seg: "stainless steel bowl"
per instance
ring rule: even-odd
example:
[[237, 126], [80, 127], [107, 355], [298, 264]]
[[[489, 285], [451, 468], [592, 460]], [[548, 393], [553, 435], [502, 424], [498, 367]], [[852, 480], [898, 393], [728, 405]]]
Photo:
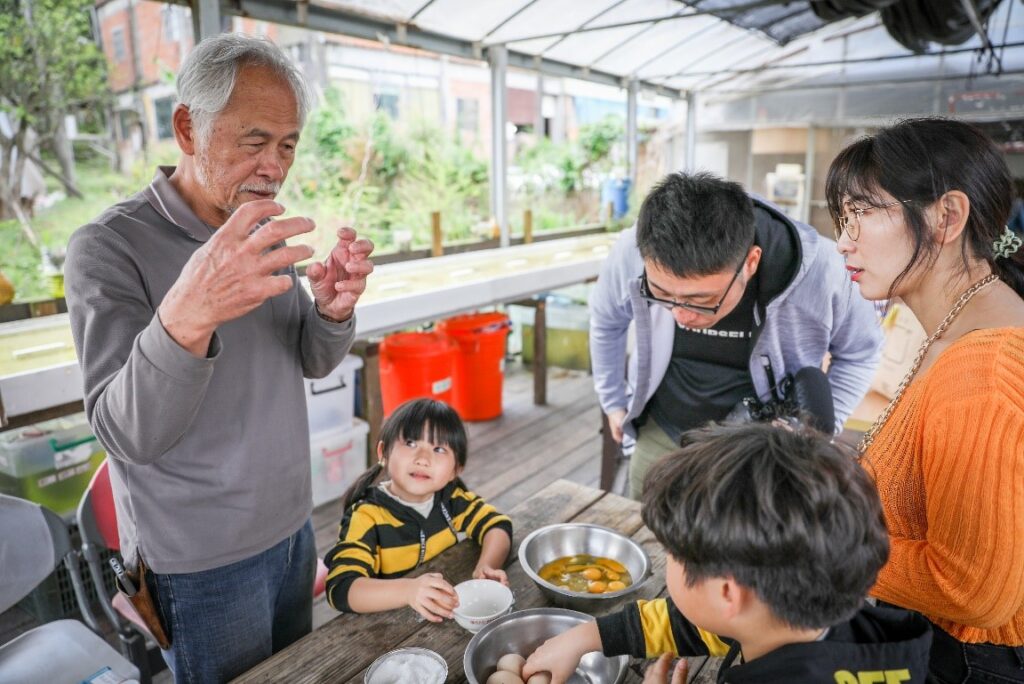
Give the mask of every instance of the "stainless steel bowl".
[[[414, 647], [406, 647], [393, 650], [377, 658], [370, 666], [367, 670], [364, 676], [364, 684], [371, 684], [375, 674], [386, 660], [396, 655], [403, 654], [411, 654], [427, 656], [440, 664], [443, 668], [444, 675], [440, 677], [440, 682], [444, 682], [447, 678], [448, 670], [447, 664], [443, 657], [439, 654], [429, 649]], [[419, 684], [410, 681], [408, 684]]]
[[[519, 548], [519, 561], [526, 573], [537, 585], [545, 596], [555, 605], [590, 612], [601, 610], [609, 602], [635, 592], [651, 575], [651, 561], [647, 553], [640, 545], [617, 531], [597, 525], [578, 523], [566, 523], [547, 526], [536, 530], [524, 539]], [[613, 559], [625, 566], [633, 579], [633, 584], [620, 591], [603, 594], [585, 594], [570, 591], [546, 581], [538, 575], [538, 571], [546, 564], [559, 558], [580, 554], [586, 554]]]
[[[509, 653], [517, 653], [526, 658], [545, 641], [593, 618], [580, 612], [559, 608], [537, 608], [515, 612], [490, 623], [474, 636], [467, 647], [464, 657], [464, 668], [469, 684], [484, 684], [489, 676], [495, 672], [498, 659]], [[618, 684], [624, 680], [628, 664], [627, 656], [608, 657], [596, 652], [585, 655], [574, 674], [566, 684]]]

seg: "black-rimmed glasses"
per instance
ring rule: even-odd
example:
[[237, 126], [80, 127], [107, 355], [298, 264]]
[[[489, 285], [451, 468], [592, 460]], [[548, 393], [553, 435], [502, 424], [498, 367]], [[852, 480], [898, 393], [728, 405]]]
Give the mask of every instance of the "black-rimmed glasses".
[[912, 200], [897, 200], [886, 204], [877, 206], [871, 206], [864, 208], [851, 208], [852, 216], [845, 214], [837, 217], [834, 223], [834, 229], [836, 241], [839, 242], [844, 232], [848, 235], [853, 242], [859, 239], [861, 231], [861, 219], [865, 213], [874, 209], [886, 209], [897, 205], [906, 203]]
[[646, 300], [671, 310], [677, 307], [703, 315], [716, 315], [721, 308], [729, 292], [736, 281], [746, 262], [745, 257], [740, 263], [718, 303], [713, 306], [705, 306], [654, 297], [651, 293], [649, 283], [645, 269], [640, 279], [640, 288], [641, 296]]

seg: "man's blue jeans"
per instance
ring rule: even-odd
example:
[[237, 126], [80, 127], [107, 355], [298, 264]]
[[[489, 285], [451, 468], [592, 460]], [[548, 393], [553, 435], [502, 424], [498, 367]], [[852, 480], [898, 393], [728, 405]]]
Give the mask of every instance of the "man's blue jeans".
[[315, 540], [311, 522], [307, 521], [297, 532], [263, 553], [223, 567], [195, 573], [148, 575], [149, 586], [172, 646], [163, 655], [173, 673], [176, 683], [201, 684], [224, 682], [239, 675], [310, 632], [312, 628], [312, 594], [316, 568]]

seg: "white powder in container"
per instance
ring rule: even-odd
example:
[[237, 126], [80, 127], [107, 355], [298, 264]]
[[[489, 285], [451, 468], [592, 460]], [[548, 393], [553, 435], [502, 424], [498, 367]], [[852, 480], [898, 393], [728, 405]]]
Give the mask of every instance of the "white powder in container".
[[369, 684], [444, 684], [446, 672], [444, 667], [432, 657], [415, 653], [403, 653], [399, 652], [385, 659], [372, 674]]

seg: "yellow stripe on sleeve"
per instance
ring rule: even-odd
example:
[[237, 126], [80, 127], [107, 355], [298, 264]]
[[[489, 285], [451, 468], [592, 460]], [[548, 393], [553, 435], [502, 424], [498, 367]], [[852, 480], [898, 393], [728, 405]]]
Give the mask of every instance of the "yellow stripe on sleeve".
[[641, 600], [637, 602], [645, 642], [646, 654], [648, 658], [655, 658], [667, 652], [679, 656], [672, 633], [667, 601], [662, 599], [649, 601]]
[[325, 580], [331, 580], [345, 573], [355, 573], [365, 577], [369, 577], [369, 573], [365, 567], [358, 565], [339, 565], [332, 569]]
[[357, 509], [352, 515], [347, 528], [343, 532], [344, 536], [342, 541], [349, 542], [353, 542], [362, 540], [370, 530], [376, 526], [376, 521], [369, 515], [361, 509]]
[[490, 515], [497, 514], [497, 510], [492, 505], [485, 503], [481, 503], [473, 514], [472, 518], [466, 526], [466, 534], [472, 537], [476, 537], [477, 533], [475, 528]]
[[364, 563], [370, 567], [374, 567], [376, 559], [370, 550], [364, 545], [352, 546], [346, 546], [331, 557], [332, 564], [338, 560], [348, 559]]
[[489, 530], [495, 526], [493, 525], [503, 522], [509, 522], [511, 525], [511, 521], [506, 515], [496, 515], [487, 522], [479, 534], [480, 539], [482, 540]]
[[695, 626], [701, 639], [708, 649], [711, 656], [725, 656], [729, 650], [729, 646], [722, 641], [717, 635]]

